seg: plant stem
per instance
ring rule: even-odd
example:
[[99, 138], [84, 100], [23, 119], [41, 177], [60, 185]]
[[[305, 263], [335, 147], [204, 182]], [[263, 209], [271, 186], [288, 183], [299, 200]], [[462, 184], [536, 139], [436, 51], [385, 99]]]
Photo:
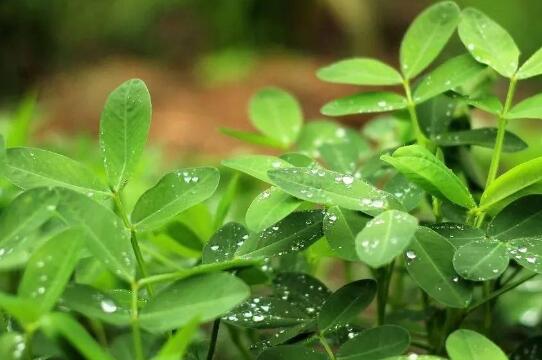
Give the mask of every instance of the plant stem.
[[374, 270], [378, 276], [378, 283], [379, 285], [377, 291], [377, 310], [378, 314], [377, 321], [378, 325], [382, 325], [385, 323], [386, 309], [390, 283], [393, 272], [394, 264], [394, 260], [389, 266], [379, 269]]
[[138, 306], [138, 294], [139, 288], [137, 283], [133, 283], [132, 286], [131, 316], [132, 335], [133, 339], [135, 356], [136, 360], [144, 360], [144, 356], [143, 349], [140, 326], [139, 327]]
[[321, 334], [318, 337], [320, 342], [324, 348], [330, 360], [336, 360], [336, 358], [330, 346], [325, 337]]
[[420, 128], [418, 119], [416, 111], [416, 106], [413, 100], [409, 81], [406, 78], [403, 83], [405, 93], [407, 100], [407, 109], [409, 113], [411, 119], [411, 123], [415, 133], [416, 139], [418, 144], [423, 146], [428, 147], [428, 140], [423, 133]]
[[215, 350], [218, 337], [218, 333], [220, 325], [220, 317], [213, 322], [211, 337], [210, 342], [206, 360], [212, 360], [214, 355]]
[[[491, 315], [492, 307], [491, 301], [487, 301], [483, 306], [484, 306], [484, 315], [483, 330], [484, 328], [486, 334], [488, 334], [490, 330], [491, 327], [492, 317]], [[491, 281], [487, 281], [483, 283], [483, 289], [482, 287], [484, 298], [486, 298], [490, 295], [491, 291]]]

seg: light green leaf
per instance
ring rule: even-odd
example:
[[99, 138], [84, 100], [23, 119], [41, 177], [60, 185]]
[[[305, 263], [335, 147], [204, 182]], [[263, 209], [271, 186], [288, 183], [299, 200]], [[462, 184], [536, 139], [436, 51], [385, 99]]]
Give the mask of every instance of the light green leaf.
[[144, 82], [138, 79], [132, 79], [125, 82], [118, 87], [109, 95], [100, 119], [100, 146], [107, 176], [110, 184], [114, 191], [121, 189], [126, 183], [133, 172], [143, 151], [148, 135], [151, 119], [151, 101], [149, 92]]
[[321, 80], [334, 83], [350, 84], [355, 85], [394, 85], [402, 83], [402, 77], [394, 68], [378, 60], [369, 58], [353, 58], [337, 62], [322, 68], [317, 71], [317, 77]]
[[6, 151], [6, 170], [5, 175], [8, 180], [17, 186], [26, 189], [44, 186], [60, 186], [91, 195], [95, 193], [102, 196], [110, 196], [110, 192], [92, 172], [83, 165], [69, 158], [59, 154], [45, 150], [32, 148], [13, 148]]
[[442, 199], [447, 199], [458, 205], [467, 208], [472, 208], [476, 206], [471, 194], [463, 182], [448, 168], [430, 152], [421, 146], [417, 145], [411, 145], [402, 147], [396, 150], [392, 156], [384, 155], [380, 158], [384, 161], [389, 163], [410, 180], [418, 185], [431, 194]]
[[358, 166], [358, 162], [360, 158], [360, 154], [357, 147], [352, 143], [346, 143], [333, 144], [324, 144], [318, 148], [322, 158], [329, 169], [339, 172], [353, 174]]
[[[497, 134], [497, 128], [478, 128], [474, 129], [449, 132], [442, 134], [436, 136], [434, 140], [437, 145], [445, 147], [454, 146], [474, 145], [493, 149], [495, 145]], [[526, 149], [528, 146], [522, 139], [513, 133], [505, 130], [502, 152], [517, 152]]]
[[174, 217], [183, 211], [209, 198], [215, 191], [219, 182], [220, 175], [217, 169], [210, 167], [201, 167], [197, 168], [187, 168], [172, 172], [162, 177], [156, 185], [145, 192], [138, 200], [133, 210], [131, 218], [135, 228], [139, 231], [146, 231], [156, 229], [168, 222]]
[[316, 158], [320, 156], [318, 150], [321, 145], [329, 143], [334, 144], [344, 142], [344, 139], [347, 133], [347, 129], [346, 129], [336, 122], [325, 120], [317, 120], [306, 123], [303, 127], [297, 141], [297, 147], [300, 152], [305, 153]]
[[283, 159], [274, 156], [266, 155], [241, 155], [230, 159], [222, 161], [222, 165], [247, 174], [260, 180], [272, 184], [274, 182], [268, 177], [267, 172], [273, 169], [293, 167], [292, 165]]
[[451, 360], [507, 360], [508, 358], [500, 348], [484, 336], [474, 331], [466, 329], [460, 329], [452, 333], [446, 340], [446, 349]]
[[542, 94], [538, 94], [522, 101], [516, 105], [510, 110], [504, 116], [509, 119], [519, 119], [523, 118], [534, 119], [542, 119]]
[[18, 296], [32, 300], [35, 304], [41, 314], [45, 313], [51, 310], [64, 290], [79, 259], [79, 254], [83, 244], [84, 233], [81, 229], [73, 228], [60, 233], [49, 240], [34, 252], [25, 268], [23, 276], [18, 289]]
[[467, 99], [467, 103], [477, 108], [492, 114], [497, 115], [501, 113], [503, 109], [503, 105], [498, 97], [491, 95], [480, 96], [482, 97], [471, 98]]
[[376, 295], [377, 285], [376, 281], [369, 279], [364, 279], [349, 283], [339, 289], [328, 297], [324, 304], [318, 317], [318, 326], [322, 334], [323, 333], [335, 327], [344, 325], [357, 316], [364, 309], [370, 304]]
[[354, 261], [359, 261], [356, 251], [356, 247], [355, 240], [356, 236], [366, 225], [370, 218], [359, 212], [344, 209], [337, 206], [334, 206], [327, 209], [323, 224], [325, 236], [330, 246], [337, 255], [345, 260]]
[[346, 209], [362, 211], [372, 215], [379, 213], [389, 208], [401, 208], [400, 204], [392, 195], [380, 190], [373, 186], [351, 175], [343, 174], [322, 169], [294, 168], [288, 168], [279, 170], [272, 170], [268, 172], [270, 179], [279, 187], [284, 191], [300, 199], [315, 203], [333, 206], [334, 205], [340, 206]]
[[365, 113], [373, 113], [384, 112], [406, 108], [407, 102], [403, 96], [390, 92], [365, 92], [334, 100], [324, 105], [321, 110], [322, 114], [329, 116], [338, 116]]
[[542, 48], [534, 53], [520, 68], [517, 73], [516, 77], [519, 79], [524, 79], [536, 76], [542, 74]]
[[249, 108], [249, 116], [253, 125], [266, 136], [275, 140], [286, 146], [290, 145], [297, 139], [303, 122], [303, 115], [300, 107], [296, 99], [291, 95], [285, 91], [277, 88], [265, 88], [256, 93], [250, 101]]
[[186, 350], [197, 333], [200, 323], [199, 318], [196, 316], [181, 328], [176, 331], [174, 335], [170, 337], [162, 347], [157, 355], [152, 360], [176, 360], [183, 359]]
[[443, 1], [431, 6], [418, 15], [408, 29], [401, 43], [400, 52], [400, 57], [401, 69], [406, 78], [410, 79], [416, 76], [428, 66], [440, 53], [454, 32], [459, 20], [460, 11], [457, 5], [451, 1]]
[[301, 251], [311, 245], [323, 236], [322, 224], [323, 218], [323, 214], [321, 210], [311, 210], [313, 211], [294, 212], [274, 225], [258, 233], [251, 234], [238, 250], [236, 256], [243, 258], [267, 257], [271, 256], [284, 255], [291, 252]]
[[478, 75], [485, 67], [472, 59], [471, 55], [465, 54], [450, 59], [439, 66], [424, 78], [414, 91], [414, 101], [420, 103], [430, 98], [459, 86], [469, 80]]
[[402, 253], [409, 245], [418, 227], [418, 220], [410, 214], [401, 211], [393, 210], [389, 210], [380, 214], [368, 222], [362, 231], [357, 234], [355, 241], [357, 256], [364, 262], [373, 268], [378, 268], [390, 263], [394, 258]]
[[475, 228], [465, 224], [448, 222], [444, 223], [431, 224], [427, 227], [436, 232], [447, 239], [451, 244], [458, 248], [469, 243], [473, 241], [485, 239], [485, 232], [478, 228]]
[[0, 292], [0, 308], [12, 316], [22, 325], [26, 325], [34, 323], [39, 319], [41, 315], [39, 311], [35, 306], [35, 303], [25, 298], [22, 298]]
[[337, 353], [337, 360], [375, 360], [384, 359], [393, 356], [402, 354], [406, 351], [410, 344], [410, 336], [408, 331], [401, 327], [394, 325], [385, 325], [365, 330], [353, 338], [342, 344]]
[[28, 350], [25, 341], [25, 337], [19, 333], [15, 331], [11, 330], [10, 332], [3, 333], [0, 337], [0, 358], [4, 360], [16, 360], [25, 358], [29, 358]]
[[285, 148], [284, 144], [278, 141], [261, 134], [227, 128], [219, 128], [220, 132], [225, 135], [237, 139], [246, 143], [280, 149], [284, 149]]
[[244, 226], [238, 223], [231, 222], [224, 225], [220, 228], [217, 231], [206, 244], [203, 250], [201, 263], [205, 264], [228, 261], [233, 259], [236, 251], [244, 242], [248, 237], [248, 232]]
[[455, 251], [454, 246], [443, 237], [429, 228], [423, 227], [419, 227], [414, 240], [408, 249], [405, 253], [406, 266], [409, 273], [415, 282], [430, 296], [439, 302], [447, 306], [454, 308], [466, 308], [470, 303], [472, 296], [472, 290], [464, 280], [460, 278], [453, 267], [453, 258]]
[[517, 192], [530, 186], [542, 180], [542, 156], [525, 162], [514, 167], [498, 177], [485, 189], [480, 201], [480, 210], [487, 210], [500, 201], [512, 195]]
[[248, 228], [254, 232], [259, 232], [281, 220], [297, 209], [302, 203], [302, 201], [290, 195], [275, 187], [270, 187], [270, 188], [259, 194], [252, 202], [246, 212], [245, 220]]
[[474, 241], [460, 247], [456, 252], [453, 259], [454, 268], [464, 279], [475, 281], [486, 281], [496, 278], [502, 274], [508, 267], [509, 259], [505, 243], [495, 240], [482, 239]]
[[518, 67], [518, 61], [520, 52], [511, 36], [499, 25], [479, 10], [472, 8], [467, 8], [462, 11], [461, 20], [459, 24], [458, 31], [461, 40], [467, 49], [478, 62], [488, 65], [502, 75], [509, 78], [514, 75]]
[[120, 218], [109, 209], [102, 205], [79, 193], [67, 189], [57, 188], [59, 196], [59, 200], [56, 212], [67, 225], [81, 228], [85, 234], [85, 244], [89, 251], [116, 275], [128, 281], [129, 282], [133, 280], [135, 273], [135, 259], [130, 240], [130, 235], [128, 231], [124, 226]]
[[154, 333], [159, 333], [178, 328], [186, 324], [195, 316], [199, 316], [202, 322], [208, 321], [224, 314], [246, 299], [250, 293], [248, 286], [231, 274], [220, 272], [216, 272], [191, 277], [175, 282], [161, 291], [144, 306], [140, 313], [140, 323], [143, 328]]
[[41, 328], [48, 337], [54, 339], [60, 337], [64, 338], [73, 345], [84, 358], [90, 360], [114, 360], [108, 353], [103, 350], [100, 346], [88, 333], [85, 328], [69, 315], [64, 313], [57, 312], [48, 314], [41, 318], [40, 322]]

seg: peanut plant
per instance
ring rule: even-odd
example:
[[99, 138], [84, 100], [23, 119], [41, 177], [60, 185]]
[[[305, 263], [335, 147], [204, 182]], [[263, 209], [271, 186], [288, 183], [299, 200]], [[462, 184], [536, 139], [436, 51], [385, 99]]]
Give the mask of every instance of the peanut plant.
[[[249, 117], [257, 132], [221, 129], [225, 135], [274, 150], [278, 155], [238, 155], [222, 161], [222, 167], [192, 167], [170, 171], [131, 204], [125, 196], [145, 147], [151, 122], [151, 99], [143, 80], [127, 80], [109, 95], [101, 117], [99, 139], [103, 170], [101, 174], [68, 157], [39, 148], [2, 146], [0, 170], [17, 194], [0, 215], [1, 322], [0, 353], [2, 359], [254, 359], [370, 360], [375, 359], [527, 360], [542, 359], [542, 329], [538, 318], [522, 330], [499, 324], [498, 309], [501, 298], [527, 288], [539, 296], [542, 292], [539, 275], [542, 271], [542, 156], [501, 171], [501, 153], [526, 150], [528, 144], [506, 128], [509, 121], [542, 118], [542, 94], [515, 102], [515, 93], [520, 81], [542, 74], [542, 49], [519, 65], [520, 51], [506, 30], [480, 11], [444, 1], [427, 8], [413, 22], [401, 41], [398, 69], [372, 58], [351, 58], [323, 67], [316, 75], [325, 82], [393, 89], [362, 92], [324, 104], [321, 111], [326, 117], [378, 113], [359, 132], [330, 119], [305, 122], [301, 106], [291, 94], [274, 87], [262, 89], [249, 102]], [[240, 181], [249, 177], [266, 186], [237, 217], [232, 210], [246, 190]], [[465, 51], [430, 69], [456, 31]], [[478, 127], [475, 120], [481, 111], [496, 119], [496, 127]], [[503, 77], [509, 84], [504, 100], [493, 94], [493, 85]], [[480, 147], [492, 149], [488, 170], [475, 154]], [[217, 193], [222, 172], [228, 180]]]

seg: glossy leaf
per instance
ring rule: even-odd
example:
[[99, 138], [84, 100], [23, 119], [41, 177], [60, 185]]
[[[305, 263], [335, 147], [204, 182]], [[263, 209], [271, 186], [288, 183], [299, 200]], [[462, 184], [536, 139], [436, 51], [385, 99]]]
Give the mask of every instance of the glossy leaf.
[[451, 244], [458, 248], [469, 243], [473, 241], [481, 240], [485, 239], [485, 234], [483, 230], [464, 224], [448, 222], [444, 223], [431, 224], [427, 227], [436, 232], [447, 239]]
[[344, 343], [338, 350], [337, 355], [337, 360], [373, 360], [384, 359], [389, 357], [403, 354], [409, 346], [410, 342], [410, 337], [409, 332], [401, 327], [394, 325], [385, 325], [374, 328], [368, 329]]
[[474, 331], [466, 329], [460, 329], [452, 333], [446, 340], [446, 349], [451, 360], [507, 360], [508, 358], [500, 348], [484, 336]]
[[323, 224], [324, 232], [327, 240], [330, 246], [337, 255], [342, 258], [349, 261], [359, 261], [356, 251], [356, 244], [355, 242], [356, 236], [366, 225], [370, 218], [358, 212], [341, 208], [336, 205], [327, 209]]
[[218, 185], [220, 175], [217, 169], [209, 167], [201, 167], [199, 168], [189, 168], [170, 173], [161, 178], [157, 184], [145, 192], [138, 200], [133, 210], [131, 218], [135, 228], [139, 231], [146, 231], [155, 229], [161, 226], [183, 211], [209, 198], [215, 191]]
[[[437, 145], [445, 147], [452, 146], [474, 145], [493, 149], [495, 145], [497, 134], [497, 128], [479, 128], [475, 129], [449, 132], [436, 136], [434, 140]], [[507, 152], [517, 152], [526, 149], [528, 145], [518, 136], [508, 131], [505, 132], [502, 151]]]
[[417, 144], [398, 148], [392, 155], [384, 155], [380, 158], [389, 163], [410, 180], [418, 185], [431, 194], [442, 199], [447, 199], [458, 205], [467, 208], [472, 208], [476, 206], [471, 194], [463, 182], [448, 168], [441, 162], [430, 152]]
[[16, 360], [28, 357], [27, 347], [25, 341], [25, 337], [19, 333], [14, 331], [3, 333], [0, 337], [0, 358], [4, 360]]
[[488, 235], [494, 238], [504, 242], [520, 238], [526, 238], [540, 236], [540, 225], [542, 221], [542, 195], [531, 195], [517, 200], [512, 203], [494, 217], [490, 223], [487, 230]]
[[324, 304], [318, 317], [318, 327], [322, 333], [331, 330], [336, 327], [344, 325], [354, 318], [372, 302], [376, 294], [377, 285], [375, 281], [370, 279], [365, 279], [352, 282], [342, 287], [328, 297]]
[[402, 83], [402, 77], [394, 68], [378, 60], [369, 58], [353, 58], [340, 61], [329, 65], [318, 70], [317, 76], [320, 80], [335, 83], [358, 85], [394, 85]]
[[41, 315], [38, 308], [36, 307], [34, 302], [25, 298], [22, 298], [0, 292], [0, 308], [15, 319], [22, 325], [28, 325], [34, 323], [39, 319]]
[[249, 108], [249, 116], [253, 125], [266, 136], [275, 140], [285, 145], [289, 145], [295, 141], [301, 129], [303, 119], [303, 115], [300, 107], [296, 99], [288, 93], [283, 90], [276, 88], [264, 88], [254, 95], [250, 101]]
[[406, 177], [399, 173], [398, 173], [389, 180], [384, 187], [384, 190], [388, 192], [398, 199], [405, 209], [405, 210], [409, 211], [413, 210], [419, 206], [422, 201], [424, 197], [425, 193], [422, 188], [415, 184], [409, 181]]
[[355, 239], [356, 251], [360, 259], [371, 267], [376, 268], [389, 264], [394, 258], [402, 253], [410, 243], [418, 227], [418, 220], [410, 214], [395, 210], [389, 210], [380, 214], [368, 222], [361, 232], [358, 233]]
[[459, 21], [460, 10], [454, 2], [450, 1], [443, 1], [431, 6], [418, 15], [408, 29], [401, 43], [400, 56], [401, 69], [406, 78], [410, 79], [416, 76], [422, 71], [437, 57], [444, 47], [453, 33]]
[[337, 99], [327, 103], [321, 109], [322, 114], [329, 116], [338, 116], [365, 113], [375, 113], [384, 112], [406, 108], [407, 103], [404, 97], [395, 93], [389, 92], [365, 92]]
[[14, 184], [26, 190], [27, 189], [44, 186], [60, 186], [91, 195], [95, 193], [104, 196], [109, 196], [109, 190], [101, 182], [98, 177], [94, 174], [82, 164], [65, 156], [45, 150], [30, 148], [13, 148], [6, 151], [6, 170], [5, 175], [8, 180]]
[[100, 121], [100, 146], [107, 176], [111, 186], [116, 192], [124, 186], [133, 172], [143, 151], [148, 135], [151, 119], [151, 99], [147, 88], [144, 82], [138, 79], [132, 79], [123, 83], [110, 94], [105, 104]]
[[267, 183], [273, 184], [273, 181], [268, 177], [267, 172], [273, 169], [293, 167], [292, 165], [286, 161], [274, 156], [264, 155], [241, 155], [230, 159], [222, 161], [222, 165], [240, 171]]
[[33, 300], [41, 313], [45, 313], [52, 309], [60, 296], [64, 290], [79, 259], [79, 254], [83, 245], [84, 235], [83, 231], [77, 228], [73, 228], [60, 233], [49, 240], [34, 252], [25, 268], [23, 276], [18, 289], [18, 296]]
[[346, 209], [362, 211], [371, 214], [375, 214], [389, 208], [395, 208], [400, 207], [398, 201], [389, 194], [380, 190], [365, 182], [347, 174], [343, 174], [322, 169], [292, 168], [286, 169], [268, 171], [270, 179], [279, 187], [284, 191], [300, 199], [311, 202], [333, 206], [336, 205]]
[[482, 239], [474, 241], [460, 247], [456, 252], [453, 259], [454, 268], [464, 279], [475, 281], [486, 281], [496, 278], [502, 274], [508, 267], [509, 259], [505, 243], [495, 240]]
[[519, 50], [511, 36], [499, 25], [479, 10], [472, 8], [468, 8], [462, 11], [461, 21], [458, 28], [458, 32], [462, 42], [474, 58], [479, 62], [489, 66], [505, 77], [512, 77], [518, 68]]
[[511, 257], [525, 268], [537, 273], [542, 274], [542, 237], [540, 235], [530, 238], [519, 238], [512, 240], [507, 243], [509, 253]]
[[285, 272], [278, 274], [273, 280], [272, 285], [274, 295], [299, 307], [308, 315], [312, 317], [316, 315], [325, 301], [331, 293], [329, 289], [321, 282], [317, 279], [305, 273], [299, 273]]
[[538, 94], [522, 101], [516, 105], [510, 110], [504, 116], [509, 119], [519, 119], [523, 118], [534, 119], [542, 119], [542, 94]]
[[199, 316], [202, 322], [210, 320], [223, 315], [247, 298], [250, 292], [248, 286], [234, 276], [226, 273], [216, 272], [191, 277], [173, 283], [154, 296], [143, 308], [140, 313], [140, 322], [142, 327], [151, 332], [163, 332], [181, 327], [186, 324], [195, 316]]
[[323, 212], [320, 210], [311, 210], [313, 211], [294, 212], [279, 222], [266, 229], [261, 232], [251, 234], [248, 238], [238, 250], [236, 256], [243, 258], [247, 258], [264, 257], [282, 255], [292, 252], [301, 251], [311, 245], [323, 236], [322, 224], [323, 218]]
[[257, 360], [275, 360], [279, 359], [312, 360], [324, 360], [328, 359], [327, 355], [323, 353], [318, 352], [311, 348], [306, 347], [301, 345], [281, 345], [283, 346], [278, 346], [267, 349], [258, 356]]
[[431, 139], [434, 139], [438, 136], [447, 132], [454, 115], [454, 112], [457, 106], [457, 101], [451, 97], [443, 94], [436, 96], [425, 102], [417, 105], [416, 109], [418, 117], [419, 125], [424, 134]]
[[542, 48], [538, 50], [521, 66], [516, 75], [517, 79], [524, 79], [536, 76], [542, 74]]
[[252, 231], [259, 232], [283, 219], [297, 209], [302, 203], [302, 201], [290, 195], [275, 187], [270, 187], [256, 197], [252, 202], [246, 212], [245, 219], [248, 228]]
[[211, 238], [204, 247], [201, 260], [202, 264], [214, 263], [215, 262], [222, 262], [233, 259], [236, 251], [244, 242], [248, 237], [248, 232], [244, 226], [238, 223], [230, 222], [221, 227]]
[[430, 296], [439, 302], [447, 306], [454, 308], [464, 308], [468, 306], [472, 297], [472, 292], [469, 286], [462, 280], [454, 269], [453, 264], [453, 259], [455, 251], [454, 246], [443, 237], [428, 228], [420, 227], [417, 232], [414, 240], [405, 253], [406, 266], [410, 275], [417, 284]]
[[420, 103], [428, 99], [452, 89], [461, 85], [465, 82], [478, 75], [485, 67], [472, 59], [470, 55], [466, 54], [452, 58], [439, 66], [424, 78], [416, 88], [414, 92], [414, 101]]

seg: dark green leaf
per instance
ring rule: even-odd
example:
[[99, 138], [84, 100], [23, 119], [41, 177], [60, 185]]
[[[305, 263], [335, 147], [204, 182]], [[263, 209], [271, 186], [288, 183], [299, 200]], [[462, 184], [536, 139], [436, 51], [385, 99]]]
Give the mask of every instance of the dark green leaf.
[[259, 232], [283, 219], [297, 209], [302, 203], [302, 201], [290, 195], [275, 187], [270, 187], [270, 188], [259, 194], [252, 202], [246, 212], [245, 220], [248, 228], [252, 231]]
[[520, 238], [526, 238], [540, 236], [540, 225], [542, 222], [542, 195], [532, 195], [517, 200], [509, 205], [503, 210], [495, 216], [489, 225], [487, 231], [488, 235], [494, 238], [504, 242]]
[[389, 92], [365, 92], [334, 100], [324, 105], [321, 110], [322, 114], [329, 116], [338, 116], [365, 113], [373, 113], [384, 112], [406, 108], [407, 103], [404, 97], [395, 93]]
[[358, 212], [341, 208], [336, 205], [327, 209], [323, 224], [324, 232], [327, 240], [330, 246], [337, 255], [342, 258], [349, 261], [359, 261], [356, 251], [355, 237], [363, 229], [370, 218]]
[[272, 283], [274, 295], [297, 306], [303, 310], [308, 315], [312, 317], [316, 315], [325, 301], [331, 293], [327, 287], [317, 279], [307, 274], [301, 273], [297, 273], [285, 272], [278, 275], [274, 278]]
[[430, 138], [433, 139], [438, 136], [447, 132], [450, 124], [453, 118], [454, 112], [457, 105], [457, 101], [449, 96], [441, 94], [417, 106], [416, 109], [418, 115], [419, 125], [424, 134]]
[[198, 317], [195, 317], [184, 326], [176, 331], [174, 335], [170, 337], [162, 347], [157, 355], [152, 360], [174, 360], [183, 359], [186, 351], [191, 342], [196, 335], [200, 323]]
[[[449, 132], [435, 136], [434, 140], [437, 145], [445, 147], [450, 146], [454, 146], [475, 145], [492, 149], [495, 145], [497, 134], [497, 128], [479, 128], [468, 130]], [[526, 149], [528, 145], [518, 136], [506, 130], [504, 137], [504, 141], [502, 151], [507, 152], [517, 152]]]
[[230, 222], [221, 227], [211, 238], [204, 248], [202, 255], [202, 264], [205, 264], [217, 262], [222, 262], [233, 259], [236, 251], [244, 242], [248, 237], [248, 232], [244, 226], [238, 223]]
[[267, 349], [258, 356], [257, 360], [275, 360], [279, 359], [288, 360], [325, 360], [329, 358], [323, 353], [319, 353], [312, 349], [301, 345], [281, 345], [283, 346], [278, 346]]
[[353, 58], [340, 61], [319, 69], [316, 76], [321, 80], [334, 83], [350, 84], [355, 85], [394, 85], [402, 83], [402, 77], [394, 68], [378, 60], [367, 58]]
[[540, 345], [542, 342], [542, 336], [535, 336], [524, 342], [510, 355], [510, 360], [538, 360], [542, 358], [542, 348]]
[[465, 329], [460, 329], [452, 333], [446, 340], [446, 349], [451, 359], [452, 360], [507, 360], [508, 358], [501, 349], [484, 336], [474, 331]]
[[542, 274], [542, 238], [539, 234], [537, 237], [527, 238], [519, 238], [512, 240], [507, 243], [509, 254], [513, 259], [524, 267], [536, 273]]
[[388, 181], [384, 187], [384, 190], [396, 197], [407, 211], [413, 210], [419, 206], [424, 197], [425, 193], [420, 187], [413, 183], [409, 181], [406, 177], [399, 173], [397, 173]]
[[410, 336], [407, 330], [395, 325], [384, 325], [378, 327], [366, 330], [348, 341], [342, 345], [337, 353], [337, 360], [375, 360], [387, 358], [391, 356], [400, 355], [406, 351], [410, 343]]
[[482, 240], [485, 238], [485, 233], [481, 229], [472, 227], [468, 225], [464, 224], [448, 222], [446, 223], [442, 223], [432, 224], [428, 226], [431, 229], [447, 239], [447, 240], [457, 248], [467, 244], [473, 241]]
[[474, 241], [460, 247], [456, 252], [453, 259], [454, 268], [464, 279], [475, 281], [487, 281], [498, 277], [508, 268], [509, 258], [506, 247], [506, 244], [496, 240], [483, 239]]

